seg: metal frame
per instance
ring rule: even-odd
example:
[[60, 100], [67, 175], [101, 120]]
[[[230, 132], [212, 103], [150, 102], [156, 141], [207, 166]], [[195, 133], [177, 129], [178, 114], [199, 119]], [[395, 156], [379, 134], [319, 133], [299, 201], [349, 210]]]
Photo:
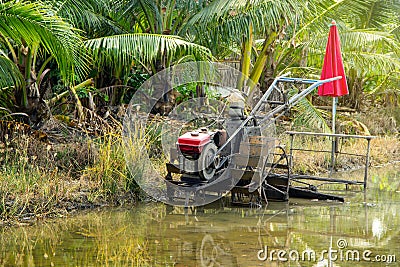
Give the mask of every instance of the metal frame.
[[[301, 151], [321, 153], [332, 153], [332, 150], [316, 150], [308, 149], [294, 148], [294, 137], [297, 135], [309, 136], [320, 137], [324, 137], [339, 138], [343, 139], [347, 138], [358, 139], [363, 139], [367, 140], [367, 148], [365, 154], [358, 154], [346, 153], [338, 151], [335, 151], [335, 154], [349, 155], [352, 156], [365, 157], [364, 178], [363, 185], [365, 190], [367, 187], [368, 175], [368, 171], [370, 159], [370, 144], [372, 139], [376, 138], [376, 136], [349, 135], [345, 134], [316, 133], [308, 132], [303, 132], [289, 131], [285, 133], [290, 134], [290, 164], [292, 164], [293, 158], [293, 151]], [[336, 183], [357, 184], [361, 184], [361, 182], [336, 179], [307, 176], [300, 176], [296, 179], [305, 179], [325, 181], [329, 182], [330, 181]], [[334, 159], [331, 163], [332, 165], [332, 171], [334, 167]]]
[[274, 122], [278, 118], [283, 115], [283, 111], [287, 110], [297, 104], [301, 99], [305, 97], [309, 94], [316, 88], [326, 83], [335, 81], [340, 80], [343, 76], [338, 76], [333, 78], [322, 80], [317, 80], [297, 78], [293, 78], [283, 76], [275, 78], [273, 82], [257, 104], [252, 110], [245, 120], [241, 124], [238, 128], [218, 150], [216, 154], [219, 154], [236, 136], [245, 126], [249, 121], [256, 119], [256, 114], [261, 108], [263, 104], [268, 103], [268, 99], [274, 90], [281, 91], [281, 90], [278, 86], [279, 83], [309, 84], [309, 87], [293, 96], [289, 99], [283, 104], [276, 107], [272, 110], [258, 123], [262, 129], [266, 127], [270, 124]]

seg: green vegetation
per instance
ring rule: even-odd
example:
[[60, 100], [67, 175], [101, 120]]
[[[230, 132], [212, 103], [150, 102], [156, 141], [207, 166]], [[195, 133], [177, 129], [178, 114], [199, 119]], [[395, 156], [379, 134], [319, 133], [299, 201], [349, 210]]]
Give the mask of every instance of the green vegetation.
[[[248, 92], [257, 84], [265, 91], [274, 77], [290, 71], [294, 76], [319, 78], [329, 25], [334, 18], [338, 24], [350, 95], [340, 99], [340, 106], [353, 113], [340, 113], [338, 119], [341, 132], [392, 136], [376, 139], [377, 153], [374, 157], [380, 163], [397, 159], [399, 143], [398, 136], [400, 121], [399, 109], [400, 99], [400, 1], [358, 0], [271, 1], [267, 0], [201, 0], [197, 1], [177, 0], [154, 1], [150, 0], [84, 0], [80, 1], [68, 0], [16, 1], [0, 0], [0, 152], [1, 218], [28, 215], [32, 217], [59, 213], [60, 210], [75, 210], [81, 204], [102, 205], [110, 202], [119, 204], [136, 199], [138, 192], [132, 176], [126, 169], [122, 148], [121, 125], [126, 105], [141, 83], [157, 72], [176, 64], [191, 61], [217, 61], [234, 62], [244, 75], [238, 82], [238, 89]], [[330, 112], [319, 108], [330, 105], [330, 99], [311, 96], [294, 108], [291, 117], [280, 125], [283, 129], [329, 131]], [[218, 96], [204, 90], [200, 84], [189, 84], [176, 89], [176, 95], [159, 104], [172, 106], [197, 95]], [[153, 147], [159, 145], [159, 132], [155, 131], [146, 141]], [[315, 165], [303, 168], [313, 171], [327, 163], [322, 159], [317, 159]], [[392, 146], [395, 152], [383, 149]]]

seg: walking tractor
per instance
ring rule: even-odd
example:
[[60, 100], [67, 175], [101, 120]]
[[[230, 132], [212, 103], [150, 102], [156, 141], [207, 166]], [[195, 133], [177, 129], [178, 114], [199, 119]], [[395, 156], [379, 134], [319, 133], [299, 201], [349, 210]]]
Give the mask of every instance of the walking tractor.
[[[183, 133], [178, 139], [170, 154], [170, 160], [167, 164], [167, 173], [166, 180], [171, 183], [186, 188], [188, 194], [185, 201], [185, 205], [190, 205], [190, 199], [206, 199], [208, 194], [225, 194], [227, 187], [231, 194], [231, 200], [233, 204], [261, 203], [271, 199], [284, 201], [288, 200], [290, 194], [322, 199], [343, 200], [342, 198], [316, 192], [316, 188], [297, 188], [291, 185], [291, 157], [279, 143], [275, 135], [275, 123], [277, 119], [322, 84], [341, 79], [341, 76], [323, 80], [304, 79], [282, 76], [276, 78], [251, 111], [246, 116], [244, 101], [236, 101], [230, 102], [223, 125], [220, 129], [201, 128], [196, 130]], [[169, 192], [171, 197], [175, 197], [173, 192]], [[298, 88], [294, 94], [293, 88]]]

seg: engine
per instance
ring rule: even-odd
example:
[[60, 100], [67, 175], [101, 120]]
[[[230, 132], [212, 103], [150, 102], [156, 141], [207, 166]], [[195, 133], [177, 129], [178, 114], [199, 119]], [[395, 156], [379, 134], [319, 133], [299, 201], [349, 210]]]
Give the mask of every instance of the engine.
[[177, 147], [181, 155], [179, 158], [179, 169], [185, 171], [186, 173], [198, 175], [205, 180], [209, 180], [213, 177], [216, 170], [216, 166], [218, 165], [218, 157], [216, 157], [217, 151], [226, 141], [226, 130], [209, 131], [206, 127], [202, 129], [185, 133], [178, 138]]
[[211, 138], [213, 134], [212, 132], [210, 133], [207, 129], [203, 129], [200, 131], [196, 131], [188, 132], [184, 134], [178, 138], [178, 143], [177, 143], [179, 151], [188, 159], [190, 159], [195, 160], [199, 158], [205, 146], [211, 142]]
[[[167, 180], [172, 180], [172, 173], [177, 173], [182, 174], [181, 178], [188, 178], [193, 179], [199, 178], [202, 180], [209, 181], [218, 176], [218, 172], [227, 167], [229, 163], [230, 155], [238, 152], [237, 140], [241, 140], [242, 136], [241, 131], [239, 134], [235, 132], [241, 125], [244, 119], [244, 103], [240, 102], [232, 102], [229, 108], [228, 117], [224, 122], [224, 129], [210, 130], [206, 128], [201, 128], [197, 130], [184, 133], [177, 139], [176, 148], [171, 148], [170, 161], [167, 165], [167, 169], [168, 173], [166, 177]], [[228, 139], [229, 135], [234, 137]]]

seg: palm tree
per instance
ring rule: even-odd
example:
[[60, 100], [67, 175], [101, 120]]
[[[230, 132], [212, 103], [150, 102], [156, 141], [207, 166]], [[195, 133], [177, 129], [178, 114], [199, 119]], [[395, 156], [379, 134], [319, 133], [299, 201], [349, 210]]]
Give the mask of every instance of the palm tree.
[[[168, 0], [164, 2], [149, 0], [128, 0], [126, 1], [116, 1], [111, 4], [115, 7], [109, 15], [117, 22], [123, 34], [104, 36], [86, 42], [96, 58], [102, 63], [117, 62], [112, 68], [117, 68], [117, 72], [121, 72], [117, 67], [131, 65], [126, 59], [132, 56], [136, 57], [135, 62], [145, 68], [149, 67], [149, 72], [153, 73], [170, 65], [175, 54], [188, 55], [195, 59], [210, 59], [210, 52], [203, 47], [208, 48], [217, 59], [223, 59], [223, 55], [229, 55], [235, 50], [239, 55], [242, 43], [251, 32], [248, 25], [252, 24], [255, 34], [269, 36], [265, 48], [276, 41], [276, 36], [290, 24], [294, 24], [303, 11], [304, 5], [303, 1], [266, 1], [262, 0], [238, 1], [231, 0], [225, 1], [198, 1]], [[164, 47], [171, 48], [172, 56], [156, 49], [152, 51], [142, 50], [140, 54], [133, 55], [131, 43], [150, 49], [149, 43], [155, 43], [156, 47]], [[262, 67], [255, 68], [253, 80], [260, 76], [265, 57], [261, 56], [256, 64]], [[71, 18], [72, 21], [79, 21], [80, 17], [90, 17], [78, 14], [78, 18]], [[153, 64], [148, 65], [150, 59], [147, 55], [152, 55]], [[261, 55], [266, 54], [269, 49], [264, 49]], [[96, 54], [106, 52], [107, 57]], [[180, 51], [174, 51], [176, 46]], [[71, 4], [75, 1], [66, 1]], [[234, 46], [232, 50], [226, 49]], [[183, 44], [179, 48], [177, 44]]]
[[[248, 85], [260, 82], [263, 89], [268, 87], [271, 80], [280, 73], [290, 71], [319, 77], [328, 29], [332, 17], [338, 21], [341, 32], [345, 62], [352, 94], [348, 101], [352, 107], [356, 107], [361, 88], [379, 83], [378, 89], [399, 79], [383, 74], [392, 74], [398, 70], [398, 57], [393, 56], [398, 53], [399, 42], [395, 37], [396, 29], [398, 33], [398, 1], [355, 0], [275, 1], [254, 0], [238, 1], [190, 1], [168, 0], [163, 6], [160, 2], [148, 0], [129, 0], [122, 3], [123, 15], [132, 14], [120, 25], [129, 25], [138, 31], [153, 34], [172, 34], [179, 35], [201, 45], [209, 48], [217, 59], [223, 59], [227, 57], [241, 57], [241, 70], [250, 81]], [[239, 83], [238, 87], [242, 88], [245, 84], [244, 78]], [[321, 114], [315, 114], [314, 118], [322, 118]], [[310, 113], [315, 113], [315, 109], [310, 109]]]
[[[110, 6], [118, 2], [100, 1], [65, 1], [49, 0], [45, 2], [29, 2], [9, 1], [0, 3], [0, 28], [2, 60], [8, 62], [0, 69], [1, 87], [13, 85], [16, 97], [16, 104], [21, 106], [24, 111], [29, 112], [28, 95], [40, 100], [40, 81], [47, 72], [48, 63], [54, 60], [57, 64], [61, 77], [75, 98], [78, 108], [79, 117], [83, 116], [79, 99], [74, 89], [74, 84], [82, 82], [79, 86], [85, 86], [90, 83], [85, 80], [92, 63], [101, 71], [111, 69], [117, 80], [124, 79], [133, 65], [141, 66], [155, 70], [154, 66], [160, 59], [164, 60], [163, 68], [182, 57], [191, 57], [195, 59], [210, 60], [211, 54], [207, 48], [188, 42], [177, 36], [168, 36], [160, 34], [146, 34], [127, 31], [123, 18], [114, 19], [120, 15], [118, 5]], [[83, 41], [81, 34], [95, 38]], [[82, 31], [76, 30], [73, 26], [80, 27]], [[25, 79], [20, 79], [22, 74]]]
[[[93, 66], [97, 73], [94, 77], [96, 86], [101, 87], [115, 85], [126, 85], [133, 67], [138, 68], [148, 73], [153, 74], [175, 63], [190, 60], [210, 60], [212, 56], [210, 50], [205, 47], [188, 41], [184, 38], [171, 34], [171, 30], [163, 30], [160, 25], [170, 27], [173, 19], [177, 19], [175, 10], [176, 6], [184, 2], [174, 4], [169, 1], [169, 14], [162, 10], [159, 2], [157, 7], [155, 1], [99, 1], [87, 0], [80, 2], [72, 0], [63, 1], [55, 0], [48, 0], [58, 13], [72, 21], [75, 26], [85, 31], [89, 38], [84, 43], [93, 62]], [[123, 96], [115, 88], [111, 97], [111, 102], [114, 106]], [[81, 9], [83, 12], [74, 12]], [[164, 12], [162, 16], [160, 12]]]
[[[400, 43], [396, 31], [400, 26], [400, 1], [385, 1], [369, 0], [367, 12], [362, 16], [354, 18], [352, 22], [356, 29], [348, 32], [345, 37], [349, 47], [349, 53], [356, 55], [350, 63], [348, 67], [350, 71], [349, 82], [353, 89], [348, 100], [348, 104], [356, 108], [360, 108], [363, 103], [362, 100], [363, 92], [367, 93], [376, 97], [383, 94], [400, 95], [399, 85], [400, 75]], [[362, 44], [358, 46], [353, 45], [357, 43]]]
[[[392, 83], [399, 80], [399, 39], [396, 39], [395, 31], [399, 26], [399, 1], [389, 1], [385, 2], [372, 0], [368, 1], [352, 1], [348, 0], [338, 1], [323, 1], [314, 1], [308, 4], [308, 11], [303, 12], [303, 17], [299, 19], [297, 24], [291, 25], [286, 29], [287, 35], [279, 41], [278, 45], [274, 48], [271, 56], [272, 60], [264, 67], [262, 83], [264, 87], [269, 85], [269, 81], [281, 73], [285, 73], [289, 71], [302, 75], [310, 75], [316, 78], [320, 77], [320, 69], [322, 65], [330, 19], [335, 18], [339, 25], [346, 72], [350, 90], [350, 96], [342, 98], [349, 107], [359, 108], [362, 103], [362, 91], [373, 92], [379, 88], [395, 88]], [[324, 125], [321, 112], [309, 105], [304, 103], [300, 108], [303, 115], [306, 113], [315, 126]], [[393, 85], [388, 87], [389, 83]]]
[[76, 76], [84, 76], [88, 65], [88, 60], [80, 53], [82, 45], [81, 36], [73, 27], [73, 26], [58, 16], [54, 14], [53, 10], [39, 2], [32, 3], [28, 2], [12, 1], [0, 2], [0, 38], [2, 55], [1, 59], [0, 82], [1, 90], [11, 90], [4, 88], [12, 86], [15, 94], [15, 105], [19, 106], [22, 110], [27, 111], [29, 106], [28, 95], [32, 98], [37, 99], [41, 97], [39, 90], [40, 81], [47, 65], [51, 59], [54, 59], [59, 68], [60, 75], [66, 84], [73, 84]]
[[[254, 84], [258, 83], [265, 65], [272, 60], [271, 56], [274, 48], [285, 35], [285, 30], [291, 25], [295, 25], [303, 15], [305, 8], [305, 1], [274, 1], [252, 0], [250, 1], [213, 1], [191, 19], [188, 23], [189, 26], [198, 25], [192, 32], [195, 32], [199, 42], [208, 47], [213, 47], [213, 52], [222, 55], [222, 59], [227, 54], [219, 52], [229, 47], [231, 53], [237, 53], [241, 58], [241, 71], [252, 81], [248, 84]], [[254, 38], [260, 38], [261, 36], [264, 40], [261, 49], [253, 57], [251, 54]], [[253, 58], [253, 67], [250, 71], [250, 62]], [[245, 84], [243, 80], [239, 82], [239, 87]]]
[[[158, 1], [148, 0], [126, 0], [122, 1], [90, 0], [47, 0], [33, 3], [16, 1], [0, 2], [0, 61], [5, 62], [0, 69], [0, 88], [10, 87], [7, 92], [17, 92], [16, 102], [24, 107], [28, 107], [28, 95], [40, 95], [40, 82], [50, 62], [56, 62], [62, 78], [77, 98], [73, 85], [82, 82], [82, 86], [87, 85], [86, 79], [93, 77], [97, 87], [126, 84], [133, 67], [152, 74], [171, 65], [188, 60], [222, 60], [226, 58], [239, 58], [244, 75], [237, 86], [243, 88], [254, 83], [260, 82], [261, 87], [267, 87], [271, 79], [281, 73], [288, 71], [318, 76], [324, 50], [324, 42], [331, 19], [335, 17], [340, 27], [345, 61], [350, 86], [355, 95], [348, 100], [350, 104], [360, 91], [366, 89], [370, 92], [381, 92], [398, 84], [399, 56], [399, 1], [357, 0], [270, 1], [266, 0], [201, 0], [197, 1], [175, 0]], [[91, 74], [86, 76], [90, 68]]]

